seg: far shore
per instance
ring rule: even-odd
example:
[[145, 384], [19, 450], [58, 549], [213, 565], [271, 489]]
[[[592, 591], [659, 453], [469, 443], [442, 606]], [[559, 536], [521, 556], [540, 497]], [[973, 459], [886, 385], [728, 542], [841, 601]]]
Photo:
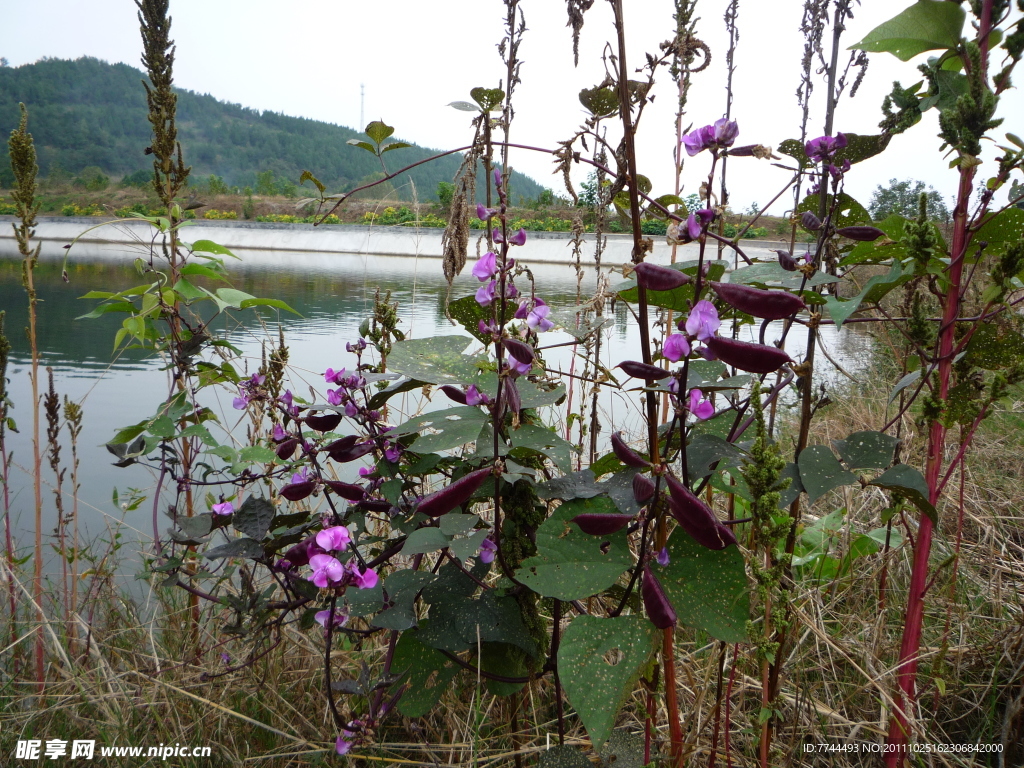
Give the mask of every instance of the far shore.
[[[210, 240], [231, 250], [355, 254], [441, 258], [442, 229], [402, 225], [398, 226], [288, 223], [195, 219], [182, 231], [185, 241]], [[49, 245], [60, 242], [62, 247], [78, 238], [78, 243], [94, 246], [105, 244], [136, 244], [151, 240], [153, 231], [147, 222], [140, 220], [118, 220], [107, 217], [41, 217], [37, 219], [35, 238]], [[532, 262], [572, 264], [571, 234], [567, 232], [530, 231], [523, 255]], [[608, 234], [602, 264], [617, 266], [631, 261], [632, 236], [628, 234]], [[772, 249], [788, 249], [788, 243], [768, 240], [741, 240], [739, 246], [749, 257], [763, 260], [773, 258]], [[672, 250], [663, 236], [650, 236], [654, 243], [653, 262], [669, 264]], [[18, 220], [12, 216], [0, 216], [0, 242], [14, 243], [13, 227], [5, 226]], [[484, 230], [472, 230], [470, 236], [470, 259], [483, 244]], [[677, 260], [697, 258], [697, 245], [677, 247]], [[584, 261], [591, 263], [595, 236], [590, 232], [585, 237]], [[717, 255], [717, 248], [709, 242], [706, 252]], [[53, 248], [45, 248], [46, 254], [52, 255]], [[726, 256], [731, 257], [731, 249], [726, 248]], [[112, 222], [109, 226], [96, 226]]]

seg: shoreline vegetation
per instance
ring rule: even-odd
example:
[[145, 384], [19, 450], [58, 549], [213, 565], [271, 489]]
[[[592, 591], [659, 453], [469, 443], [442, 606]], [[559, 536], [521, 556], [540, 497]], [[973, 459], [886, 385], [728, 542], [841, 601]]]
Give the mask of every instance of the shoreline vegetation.
[[[279, 195], [205, 195], [200, 186], [194, 198], [203, 206], [186, 212], [184, 218], [200, 221], [246, 221], [254, 223], [311, 224], [320, 220], [315, 214], [315, 205], [302, 205], [296, 198]], [[144, 191], [128, 187], [109, 191], [91, 192], [62, 186], [47, 192], [43, 182], [38, 218], [67, 217], [127, 218], [137, 215], [159, 215], [159, 203]], [[443, 204], [435, 202], [412, 203], [389, 199], [377, 200], [349, 199], [335, 213], [326, 217], [320, 225], [368, 225], [444, 229], [448, 223], [448, 211]], [[571, 233], [577, 217], [586, 232], [594, 232], [595, 213], [592, 208], [558, 203], [544, 204], [536, 203], [510, 208], [511, 223], [528, 231]], [[744, 234], [744, 239], [787, 241], [792, 229], [789, 217], [761, 216], [758, 223]], [[752, 219], [751, 215], [729, 214], [724, 218], [722, 235], [732, 237]], [[0, 189], [0, 216], [14, 216], [16, 211], [8, 190]], [[610, 215], [604, 227], [604, 234], [629, 234], [628, 226]], [[665, 236], [666, 222], [652, 220], [644, 222], [644, 235]], [[471, 218], [470, 229], [486, 229], [485, 223]]]

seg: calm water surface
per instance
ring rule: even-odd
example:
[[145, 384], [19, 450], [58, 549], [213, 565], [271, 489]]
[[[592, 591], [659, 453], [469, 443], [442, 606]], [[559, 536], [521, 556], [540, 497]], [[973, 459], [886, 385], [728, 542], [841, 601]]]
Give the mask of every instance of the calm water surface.
[[[116, 468], [103, 446], [118, 428], [149, 418], [168, 392], [169, 380], [158, 359], [136, 350], [113, 355], [112, 342], [123, 315], [79, 321], [97, 302], [77, 298], [92, 290], [120, 290], [145, 282], [130, 265], [137, 254], [125, 246], [76, 246], [77, 257], [69, 266], [70, 283], [60, 280], [60, 244], [46, 243], [36, 274], [39, 297], [39, 346], [42, 365], [52, 367], [57, 392], [84, 405], [83, 430], [79, 440], [80, 470], [79, 519], [86, 538], [108, 539], [114, 529], [134, 543], [152, 538], [151, 501], [130, 512], [113, 503], [113, 491], [118, 488], [122, 504], [135, 488], [143, 495], [156, 483], [151, 471], [141, 467]], [[324, 393], [323, 370], [354, 365], [354, 357], [345, 351], [346, 343], [357, 339], [360, 322], [371, 314], [377, 287], [398, 302], [403, 331], [411, 338], [466, 333], [444, 317], [445, 284], [438, 259], [238, 250], [240, 261], [227, 260], [233, 286], [255, 296], [281, 298], [302, 315], [264, 313], [264, 325], [255, 322], [252, 312], [237, 312], [218, 318], [216, 326], [244, 353], [236, 368], [254, 371], [259, 367], [265, 338], [276, 339], [279, 323], [289, 348], [290, 386], [307, 397], [311, 386]], [[17, 254], [6, 240], [0, 247], [0, 309], [7, 310], [6, 333], [13, 346], [8, 385], [20, 434], [8, 434], [8, 449], [14, 453], [10, 493], [13, 527], [21, 544], [29, 544], [33, 515], [31, 472], [31, 393], [28, 375], [27, 310]], [[624, 359], [640, 359], [638, 325], [620, 301], [605, 331], [603, 362], [610, 367]], [[532, 267], [539, 293], [557, 311], [571, 311], [576, 301], [576, 277], [570, 266], [542, 264]], [[606, 423], [627, 430], [638, 423], [635, 394], [606, 391], [599, 401]], [[824, 326], [823, 339], [832, 356], [856, 371], [869, 340], [848, 330], [838, 341], [831, 326]], [[241, 414], [230, 407], [235, 391], [221, 387], [206, 400], [228, 429], [238, 423]], [[424, 407], [416, 393], [393, 399], [393, 422]], [[546, 351], [548, 364], [568, 371], [573, 362], [572, 346]], [[452, 298], [473, 294], [479, 285], [466, 268], [453, 287]], [[44, 468], [46, 528], [55, 526], [51, 472]], [[572, 340], [568, 334], [556, 330], [543, 338], [545, 345]], [[788, 347], [796, 358], [806, 332], [799, 328]], [[65, 507], [70, 510], [70, 471], [64, 483]], [[594, 271], [585, 277], [584, 292], [594, 287]], [[781, 330], [770, 328], [767, 339], [777, 338]], [[61, 459], [70, 460], [66, 439]], [[527, 263], [529, 247], [521, 250]], [[612, 285], [622, 278], [612, 275]]]

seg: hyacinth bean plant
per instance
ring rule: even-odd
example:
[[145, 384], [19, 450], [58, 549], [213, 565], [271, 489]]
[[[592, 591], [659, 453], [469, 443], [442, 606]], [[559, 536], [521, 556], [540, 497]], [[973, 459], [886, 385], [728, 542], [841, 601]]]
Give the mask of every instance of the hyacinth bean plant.
[[[806, 56], [801, 135], [776, 147], [738, 143], [741, 128], [729, 113], [684, 132], [685, 93], [710, 54], [693, 27], [695, 0], [675, 0], [677, 28], [630, 81], [622, 0], [611, 0], [616, 37], [606, 80], [579, 95], [589, 117], [571, 138], [544, 149], [510, 141], [525, 24], [518, 0], [505, 0], [504, 87], [477, 89], [453, 107], [472, 113], [472, 135], [453, 196], [443, 265], [450, 284], [468, 263], [469, 211], [488, 224], [483, 251], [469, 267], [479, 289], [446, 304], [464, 335], [405, 340], [394, 307], [381, 298], [342, 359], [323, 360], [323, 384], [305, 397], [288, 383], [287, 348], [283, 335], [252, 373], [240, 373], [232, 346], [212, 333], [209, 312], [288, 310], [282, 302], [199, 284], [225, 280], [227, 249], [207, 241], [186, 242], [178, 196], [189, 173], [175, 135], [167, 0], [140, 0], [153, 127], [154, 181], [168, 212], [151, 220], [158, 248], [137, 266], [148, 282], [129, 292], [89, 295], [103, 301], [92, 314], [127, 313], [116, 340], [158, 350], [172, 372], [170, 389], [152, 417], [120, 431], [108, 446], [120, 463], [154, 468], [152, 570], [163, 587], [187, 590], [197, 639], [204, 600], [229, 617], [222, 630], [249, 641], [251, 653], [227, 675], [272, 652], [289, 623], [315, 630], [324, 656], [324, 694], [337, 754], [360, 754], [390, 718], [426, 716], [449, 686], [482, 684], [509, 700], [513, 731], [526, 686], [547, 697], [562, 745], [571, 706], [596, 748], [635, 741], [644, 758], [681, 766], [690, 744], [679, 702], [678, 627], [717, 641], [721, 660], [713, 743], [730, 751], [729, 698], [721, 675], [729, 645], [762, 687], [757, 732], [746, 747], [761, 766], [786, 764], [777, 736], [792, 714], [781, 695], [798, 622], [789, 596], [800, 578], [802, 509], [840, 486], [887, 496], [886, 542], [901, 526], [914, 546], [901, 642], [886, 689], [887, 765], [898, 765], [922, 733], [917, 717], [917, 661], [934, 566], [928, 562], [934, 528], [947, 506], [943, 495], [987, 412], [1024, 374], [1017, 312], [1024, 266], [1021, 211], [997, 195], [1021, 168], [1024, 144], [1010, 133], [979, 198], [973, 195], [983, 139], [990, 138], [998, 99], [1024, 49], [1024, 34], [1008, 0], [971, 0], [972, 31], [961, 3], [921, 0], [859, 42], [846, 70], [838, 64], [841, 32], [853, 2], [817, 2], [822, 19], [834, 8], [825, 115], [818, 131], [808, 109], [813, 57]], [[633, 230], [632, 262], [614, 287], [595, 253], [595, 294], [565, 311], [550, 304], [531, 273], [528, 233], [510, 226], [511, 150], [548, 152], [567, 181], [574, 164], [592, 166], [599, 182], [598, 244], [607, 208], [615, 208]], [[809, 445], [810, 421], [818, 406], [815, 349], [821, 324], [845, 325], [857, 311], [889, 324], [906, 343], [905, 375], [891, 398], [900, 404], [896, 419], [828, 445]], [[960, 186], [949, 239], [925, 216], [874, 221], [844, 190], [847, 176], [934, 107]], [[728, 163], [775, 160], [793, 175], [773, 201], [792, 194], [792, 244], [771, 261], [755, 261], [723, 233]], [[680, 180], [685, 157], [711, 158], [697, 210], [687, 210], [679, 191], [655, 197], [636, 160], [637, 128], [661, 75], [670, 75], [681, 99], [674, 162]], [[876, 136], [839, 131], [834, 112], [851, 68], [864, 65], [864, 51], [892, 53], [904, 61], [924, 51], [940, 51], [921, 67], [928, 87], [894, 88]], [[611, 299], [627, 304], [641, 340], [634, 359], [601, 362], [601, 332]], [[668, 244], [697, 246], [696, 260], [654, 265], [640, 225], [652, 217], [668, 222]], [[602, 387], [635, 396], [640, 419], [633, 435], [603, 424], [597, 403]], [[899, 460], [899, 418], [914, 407], [928, 434], [924, 471]], [[366, 647], [381, 638], [380, 664], [349, 680], [332, 669], [332, 647]], [[251, 438], [239, 448], [202, 393], [226, 386]], [[577, 363], [568, 375], [545, 361], [546, 337], [557, 326], [570, 333]], [[389, 181], [385, 154], [407, 145], [386, 142], [394, 129], [376, 120], [354, 147], [376, 155]], [[776, 409], [783, 397], [799, 403], [795, 452], [777, 442]], [[618, 711], [639, 690], [645, 734], [613, 737]], [[840, 278], [864, 264], [884, 267], [853, 296], [840, 297]], [[432, 397], [432, 407], [406, 419], [391, 400], [412, 391]], [[317, 190], [322, 222], [343, 202], [306, 171]], [[569, 21], [577, 40], [592, 1], [569, 0]], [[881, 299], [902, 290], [906, 317], [892, 317]], [[571, 766], [577, 754], [563, 745], [543, 764]], [[793, 253], [798, 228], [817, 237], [804, 254]], [[170, 510], [169, 539], [159, 533], [161, 509]], [[786, 343], [798, 332], [807, 340], [797, 355]], [[959, 436], [950, 454], [945, 435], [957, 427]], [[822, 56], [821, 31], [807, 43]]]

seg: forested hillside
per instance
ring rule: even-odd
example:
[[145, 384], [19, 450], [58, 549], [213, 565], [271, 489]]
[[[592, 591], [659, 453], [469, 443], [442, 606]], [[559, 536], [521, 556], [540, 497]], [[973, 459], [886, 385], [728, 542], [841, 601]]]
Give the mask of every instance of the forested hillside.
[[[24, 102], [30, 110], [30, 130], [34, 137], [42, 176], [77, 173], [94, 166], [112, 177], [123, 177], [151, 167], [145, 152], [151, 137], [141, 71], [124, 64], [110, 64], [90, 57], [73, 60], [45, 59], [15, 68], [0, 66], [0, 135], [6, 136], [18, 125], [18, 102]], [[190, 91], [178, 90], [178, 135], [196, 180], [214, 173], [231, 186], [255, 186], [258, 174], [273, 171], [275, 177], [296, 183], [302, 170], [309, 169], [325, 183], [330, 191], [345, 191], [381, 173], [377, 158], [346, 143], [348, 139], [365, 136], [350, 128], [312, 120], [253, 110]], [[454, 154], [410, 171], [420, 199], [435, 198], [438, 182], [451, 181], [462, 159]], [[433, 151], [413, 145], [386, 157], [390, 170], [429, 156]], [[543, 187], [521, 175], [514, 182], [514, 198], [535, 199]], [[11, 172], [7, 163], [0, 163], [0, 186], [10, 185]], [[411, 189], [398, 189], [401, 198], [410, 199]]]

